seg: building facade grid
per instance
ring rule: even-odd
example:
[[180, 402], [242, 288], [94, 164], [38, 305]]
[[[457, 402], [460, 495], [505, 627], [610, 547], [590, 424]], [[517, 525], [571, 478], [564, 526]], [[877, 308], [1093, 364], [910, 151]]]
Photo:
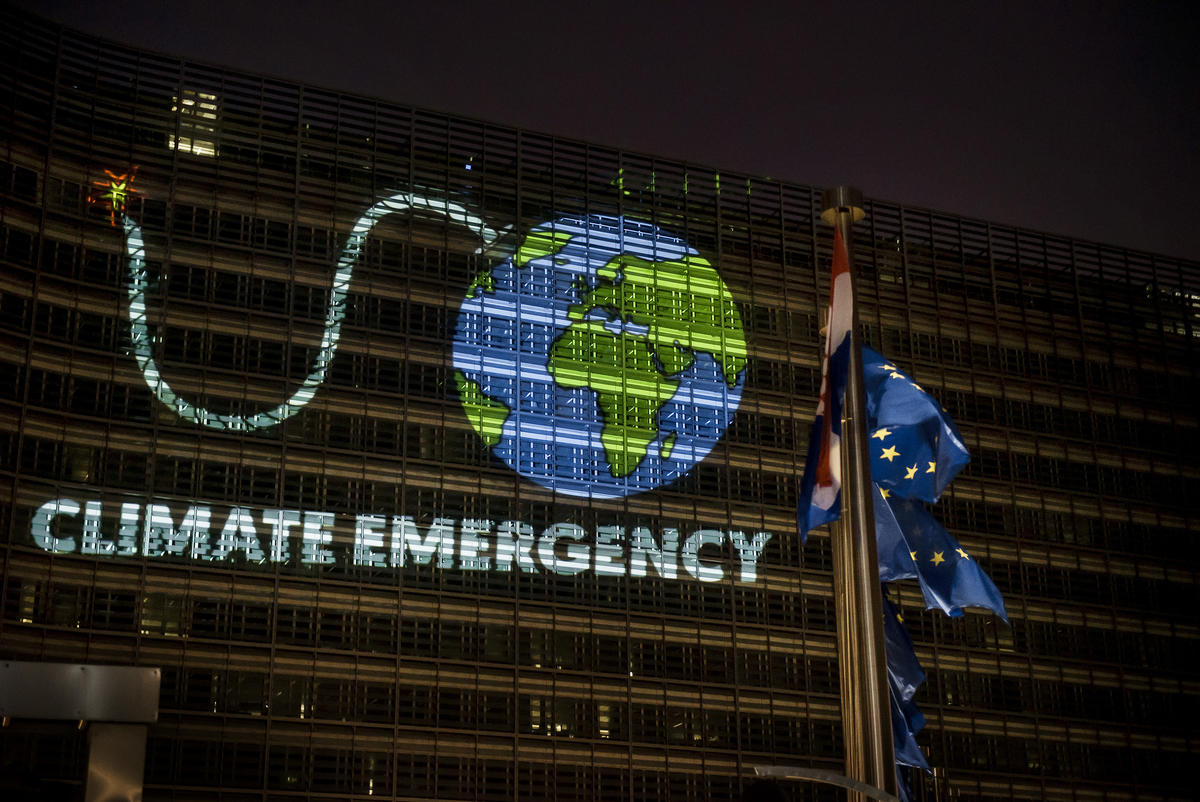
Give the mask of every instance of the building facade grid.
[[[819, 223], [819, 189], [645, 156], [131, 50], [5, 10], [0, 98], [0, 265], [0, 491], [0, 657], [163, 667], [160, 721], [149, 731], [146, 799], [737, 799], [758, 764], [841, 768], [841, 734], [828, 534], [799, 542], [794, 508], [820, 376], [820, 331], [832, 237]], [[1190, 798], [1200, 702], [1197, 520], [1190, 501], [1200, 496], [1197, 414], [1200, 265], [872, 200], [854, 235], [866, 338], [935, 395], [960, 424], [974, 460], [934, 510], [1004, 592], [1012, 626], [976, 612], [956, 621], [925, 612], [915, 587], [895, 591], [929, 677], [917, 699], [929, 722], [919, 740], [937, 771], [917, 789], [922, 798], [1096, 800]], [[616, 500], [567, 498], [523, 479], [494, 457], [462, 410], [449, 351], [460, 304], [473, 278], [513, 253], [518, 233], [565, 213], [638, 217], [677, 234], [717, 267], [737, 302], [750, 349], [741, 407], [711, 455], [669, 487]], [[422, 528], [450, 519], [663, 529], [771, 531], [755, 581], [739, 581], [732, 549], [705, 552], [723, 582], [378, 564], [311, 560], [198, 560], [179, 555], [51, 553], [30, 536], [38, 508], [57, 498], [99, 502], [99, 531], [120, 541], [122, 505], [179, 516], [195, 503], [212, 507], [215, 521], [237, 509], [329, 511], [333, 545], [355, 542], [355, 515], [408, 515]], [[467, 205], [510, 234], [485, 251], [470, 232], [423, 213], [390, 214], [371, 233], [348, 293], [342, 338], [324, 384], [303, 410], [264, 431], [219, 431], [191, 424], [155, 398], [133, 354], [124, 233], [95, 186], [137, 168], [127, 212], [145, 232], [153, 355], [180, 396], [232, 416], [268, 408], [295, 391], [318, 356], [332, 292], [331, 272], [362, 209], [389, 193], [408, 190]], [[16, 721], [0, 730], [4, 761], [24, 776], [78, 786], [85, 757], [80, 733]], [[794, 785], [795, 799], [833, 799], [830, 790]]]

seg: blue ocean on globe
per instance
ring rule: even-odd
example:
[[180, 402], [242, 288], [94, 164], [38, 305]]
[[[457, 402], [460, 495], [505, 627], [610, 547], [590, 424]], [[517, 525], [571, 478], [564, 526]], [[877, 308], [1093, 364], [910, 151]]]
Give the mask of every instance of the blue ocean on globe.
[[[684, 241], [651, 224], [624, 217], [566, 217], [531, 228], [514, 256], [477, 276], [459, 310], [453, 347], [453, 363], [460, 395], [469, 418], [497, 458], [524, 477], [554, 491], [575, 497], [618, 498], [659, 488], [688, 473], [715, 447], [739, 406], [745, 379], [745, 341], [736, 305], [713, 268]], [[640, 434], [634, 445], [614, 452], [614, 420], [640, 420]], [[567, 364], [561, 359], [566, 337], [572, 342], [603, 345]], [[642, 299], [646, 315], [624, 314], [626, 299]], [[717, 321], [704, 327], [693, 326], [698, 309]], [[640, 418], [625, 410], [641, 394]], [[600, 296], [621, 302], [588, 305]], [[656, 412], [649, 431], [644, 416]], [[565, 381], [570, 366], [576, 379]], [[585, 372], [579, 366], [594, 358]]]

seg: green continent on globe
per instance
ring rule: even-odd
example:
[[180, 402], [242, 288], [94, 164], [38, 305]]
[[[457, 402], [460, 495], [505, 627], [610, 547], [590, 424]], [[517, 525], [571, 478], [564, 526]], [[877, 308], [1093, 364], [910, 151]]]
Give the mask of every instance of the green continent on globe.
[[479, 271], [469, 286], [466, 293], [466, 298], [475, 298], [480, 291], [491, 293], [495, 293], [495, 278], [490, 266]]
[[633, 472], [646, 454], [648, 447], [659, 435], [657, 420], [662, 405], [674, 395], [681, 382], [661, 374], [646, 338], [607, 331], [601, 321], [589, 320], [572, 324], [551, 346], [548, 369], [557, 383], [566, 388], [586, 387], [596, 392], [598, 405], [603, 418], [601, 441], [614, 478], [626, 476]]
[[734, 387], [747, 362], [747, 350], [739, 310], [723, 281], [709, 263], [698, 255], [689, 255], [678, 261], [651, 262], [630, 254], [622, 254], [597, 271], [601, 282], [570, 310], [571, 320], [580, 320], [597, 308], [617, 320], [648, 327], [648, 338], [665, 374], [674, 375], [690, 368], [696, 352], [708, 353], [721, 366], [726, 385]]
[[460, 371], [455, 371], [456, 381], [462, 404], [470, 422], [487, 446], [493, 447], [499, 443], [502, 437], [502, 427], [512, 411], [504, 403], [486, 396], [479, 383], [469, 379]]
[[514, 265], [519, 268], [526, 266], [529, 262], [540, 258], [558, 253], [574, 235], [552, 232], [534, 231], [527, 236], [514, 256]]
[[[595, 392], [603, 420], [601, 440], [613, 477], [629, 476], [647, 455], [649, 447], [659, 437], [658, 416], [664, 404], [675, 394], [681, 383], [677, 377], [693, 365], [697, 352], [711, 354], [728, 386], [735, 387], [748, 359], [739, 310], [717, 272], [701, 256], [689, 255], [680, 260], [655, 262], [623, 253], [598, 270], [598, 285], [584, 292], [580, 303], [571, 306], [567, 315], [573, 323], [552, 343], [547, 368], [558, 384], [567, 388], [587, 387]], [[559, 251], [570, 237], [539, 233], [528, 238], [516, 257], [518, 265]], [[659, 449], [663, 459], [668, 459], [676, 440], [672, 432]]]

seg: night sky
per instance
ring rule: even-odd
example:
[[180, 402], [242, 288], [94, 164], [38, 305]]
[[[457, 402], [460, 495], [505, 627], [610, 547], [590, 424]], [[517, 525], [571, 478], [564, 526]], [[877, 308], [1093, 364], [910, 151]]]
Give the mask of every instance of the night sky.
[[1189, 3], [931, 3], [840, 3], [594, 2], [586, 14], [568, 3], [392, 2], [95, 2], [44, 0], [20, 3], [68, 26], [140, 47], [240, 69], [723, 169], [817, 185], [855, 184], [871, 197], [1191, 259], [1200, 259], [1200, 225], [1195, 220], [1200, 194], [1200, 23]]

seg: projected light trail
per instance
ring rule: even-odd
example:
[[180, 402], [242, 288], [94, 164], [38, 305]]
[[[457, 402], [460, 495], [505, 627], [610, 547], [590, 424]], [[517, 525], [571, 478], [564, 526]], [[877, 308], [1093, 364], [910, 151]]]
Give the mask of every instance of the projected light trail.
[[153, 339], [147, 313], [146, 294], [149, 281], [146, 265], [146, 247], [141, 228], [129, 217], [123, 214], [129, 277], [128, 303], [133, 354], [146, 384], [158, 399], [183, 419], [213, 429], [231, 431], [248, 431], [275, 426], [300, 411], [314, 398], [318, 388], [325, 382], [329, 367], [336, 353], [353, 273], [367, 238], [378, 221], [387, 214], [416, 210], [436, 214], [475, 233], [484, 242], [475, 253], [480, 253], [495, 243], [501, 233], [488, 226], [484, 220], [461, 205], [437, 198], [402, 192], [393, 195], [372, 205], [354, 225], [339, 259], [333, 281], [319, 350], [304, 381], [290, 397], [273, 408], [250, 415], [232, 415], [217, 413], [191, 403], [177, 394], [163, 376], [153, 354]]

